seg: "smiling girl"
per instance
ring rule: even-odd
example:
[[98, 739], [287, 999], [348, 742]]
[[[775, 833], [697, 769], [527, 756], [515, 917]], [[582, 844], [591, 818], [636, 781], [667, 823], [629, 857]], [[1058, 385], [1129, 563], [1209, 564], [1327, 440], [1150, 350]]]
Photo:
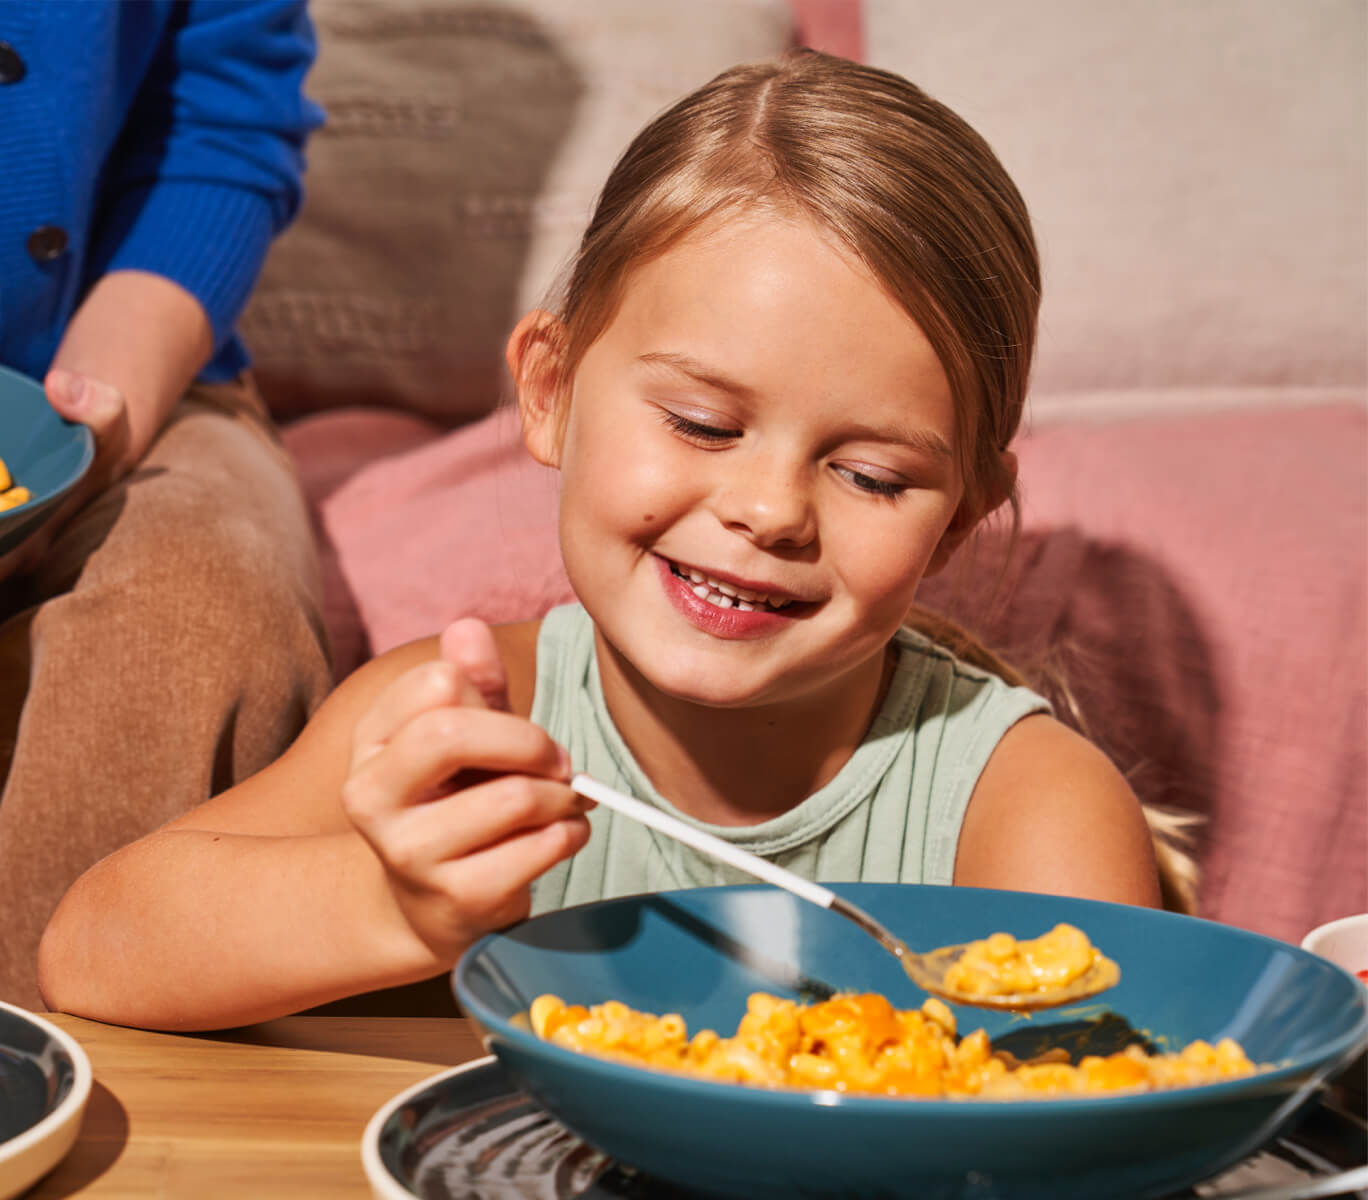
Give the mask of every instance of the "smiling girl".
[[566, 782], [579, 769], [815, 879], [923, 882], [1040, 890], [1151, 906], [1160, 900], [1154, 850], [1142, 807], [1106, 756], [1051, 716], [1044, 700], [916, 631], [916, 589], [990, 513], [1014, 501], [1016, 462], [1007, 448], [1021, 417], [1035, 332], [1040, 275], [1026, 208], [991, 150], [960, 119], [899, 76], [804, 51], [723, 74], [656, 119], [633, 142], [610, 176], [556, 309], [528, 314], [511, 334], [507, 353], [529, 452], [561, 472], [560, 542], [578, 601], [532, 624], [491, 629], [472, 620], [378, 658], [343, 683], [277, 764], [93, 868], [70, 892], [45, 935], [39, 971], [51, 1007], [126, 1024], [198, 1029], [249, 1022], [444, 973], [475, 938], [535, 911], [638, 891], [736, 881], [729, 869], [577, 797]]

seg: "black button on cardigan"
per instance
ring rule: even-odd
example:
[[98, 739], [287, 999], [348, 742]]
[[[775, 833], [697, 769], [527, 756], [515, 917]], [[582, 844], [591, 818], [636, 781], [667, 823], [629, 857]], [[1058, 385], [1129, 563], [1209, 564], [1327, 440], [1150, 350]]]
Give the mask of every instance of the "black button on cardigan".
[[0, 42], [0, 85], [17, 83], [25, 77], [27, 69], [23, 60], [9, 43]]
[[32, 231], [26, 241], [26, 247], [30, 255], [36, 262], [43, 263], [53, 261], [62, 255], [68, 249], [69, 237], [65, 230], [55, 225], [43, 225]]

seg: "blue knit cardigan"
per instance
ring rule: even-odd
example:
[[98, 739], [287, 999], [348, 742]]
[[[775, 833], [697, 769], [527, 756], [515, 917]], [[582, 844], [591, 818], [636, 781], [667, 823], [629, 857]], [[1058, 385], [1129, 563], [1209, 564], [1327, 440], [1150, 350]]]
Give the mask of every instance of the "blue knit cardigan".
[[161, 274], [184, 287], [201, 302], [212, 327], [215, 350], [201, 378], [227, 379], [247, 364], [246, 352], [233, 331], [273, 238], [298, 211], [305, 140], [323, 114], [303, 93], [303, 81], [315, 55], [315, 37], [302, 0], [0, 0], [0, 114], [0, 362], [38, 378], [46, 371], [69, 318], [93, 282], [112, 269], [136, 269]]

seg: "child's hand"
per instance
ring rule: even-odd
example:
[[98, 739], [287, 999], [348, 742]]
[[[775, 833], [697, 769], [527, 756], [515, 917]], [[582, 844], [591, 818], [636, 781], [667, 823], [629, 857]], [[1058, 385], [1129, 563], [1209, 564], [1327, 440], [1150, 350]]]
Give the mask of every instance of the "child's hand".
[[505, 674], [489, 628], [480, 621], [464, 620], [448, 628], [441, 640], [443, 660], [416, 667], [391, 684], [356, 724], [350, 770], [342, 792], [345, 811], [383, 863], [393, 893], [406, 920], [432, 953], [448, 966], [474, 938], [527, 915], [531, 880], [584, 845], [590, 831], [583, 813], [592, 805], [569, 790], [570, 764], [562, 749], [539, 727], [506, 711]]
[[50, 404], [66, 420], [88, 425], [95, 439], [95, 459], [81, 480], [32, 534], [10, 553], [0, 557], [0, 580], [32, 569], [44, 556], [53, 539], [73, 515], [126, 473], [125, 459], [128, 437], [128, 425], [125, 397], [114, 385], [69, 370], [53, 369], [45, 379], [45, 390]]

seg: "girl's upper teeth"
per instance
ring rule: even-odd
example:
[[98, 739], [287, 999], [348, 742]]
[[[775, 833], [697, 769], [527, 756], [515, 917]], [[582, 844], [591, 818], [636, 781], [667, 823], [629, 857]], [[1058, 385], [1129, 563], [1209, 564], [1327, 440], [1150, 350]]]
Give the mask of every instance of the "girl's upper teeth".
[[708, 599], [722, 607], [738, 607], [750, 611], [758, 604], [762, 603], [775, 608], [782, 608], [792, 602], [786, 598], [771, 598], [766, 594], [753, 592], [710, 577], [695, 569], [682, 569], [694, 586], [692, 590], [701, 598]]

